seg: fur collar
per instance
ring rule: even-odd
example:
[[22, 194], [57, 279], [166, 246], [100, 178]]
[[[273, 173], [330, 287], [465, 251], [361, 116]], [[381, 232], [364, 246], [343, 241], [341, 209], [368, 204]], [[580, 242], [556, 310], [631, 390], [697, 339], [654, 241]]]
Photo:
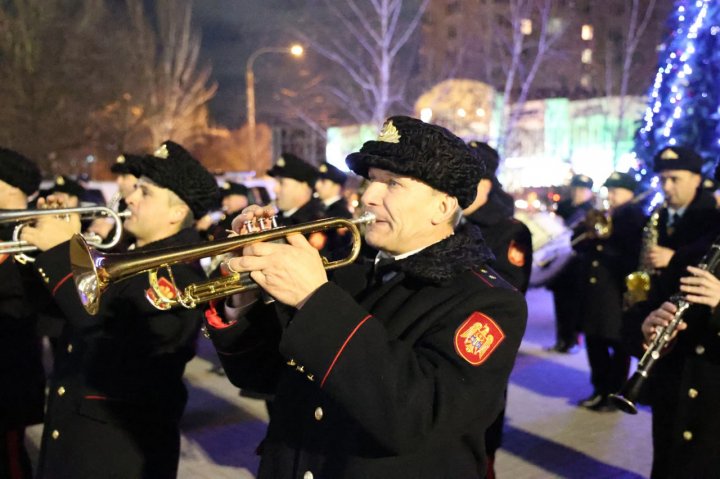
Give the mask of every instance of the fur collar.
[[469, 224], [457, 229], [453, 235], [437, 243], [430, 246], [419, 252], [404, 259], [397, 261], [396, 266], [400, 271], [405, 273], [407, 277], [433, 283], [442, 283], [466, 271], [476, 269], [494, 258], [492, 253], [485, 243], [479, 228]]

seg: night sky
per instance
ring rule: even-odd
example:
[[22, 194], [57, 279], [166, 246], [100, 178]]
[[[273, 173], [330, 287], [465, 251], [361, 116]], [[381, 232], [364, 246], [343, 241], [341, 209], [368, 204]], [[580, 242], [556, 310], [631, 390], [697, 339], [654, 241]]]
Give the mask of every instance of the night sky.
[[[284, 0], [196, 0], [193, 5], [193, 22], [196, 28], [202, 28], [202, 42], [201, 63], [211, 62], [213, 72], [212, 77], [218, 84], [218, 91], [210, 106], [212, 118], [218, 124], [232, 128], [236, 128], [245, 121], [246, 105], [245, 64], [250, 53], [261, 47], [270, 46], [288, 46], [293, 40], [287, 32], [288, 19], [299, 13], [298, 3], [309, 3]], [[256, 61], [254, 70], [256, 78], [256, 95], [258, 103], [269, 94], [264, 87], [263, 75], [267, 75], [270, 65], [284, 60], [274, 55], [267, 55]]]

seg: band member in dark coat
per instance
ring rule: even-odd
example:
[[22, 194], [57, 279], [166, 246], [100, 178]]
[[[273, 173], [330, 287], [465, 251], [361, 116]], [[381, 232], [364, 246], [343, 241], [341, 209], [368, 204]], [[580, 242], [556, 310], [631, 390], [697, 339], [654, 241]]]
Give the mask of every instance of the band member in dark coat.
[[[0, 478], [29, 479], [33, 477], [30, 458], [25, 446], [25, 427], [42, 422], [45, 397], [45, 377], [41, 360], [41, 343], [36, 331], [36, 304], [46, 293], [30, 265], [16, 261], [12, 254], [0, 254]], [[26, 210], [29, 197], [38, 191], [41, 179], [40, 171], [34, 163], [17, 152], [0, 147], [0, 212], [7, 210]], [[0, 225], [0, 241], [11, 241], [15, 224]]]
[[[159, 295], [149, 287], [147, 276], [141, 275], [110, 286], [103, 296], [98, 314], [92, 317], [82, 307], [70, 270], [67, 239], [78, 230], [77, 221], [69, 223], [53, 218], [47, 218], [23, 232], [23, 238], [45, 250], [34, 263], [65, 315], [66, 321], [52, 379], [40, 454], [38, 478], [43, 479], [68, 479], [104, 477], [162, 479], [176, 477], [180, 440], [178, 425], [188, 395], [182, 380], [185, 365], [193, 356], [202, 313], [195, 310], [158, 308], [150, 304], [145, 295], [157, 300]], [[138, 253], [198, 241], [192, 221], [219, 203], [215, 178], [186, 152], [175, 148], [172, 156], [159, 151], [143, 159], [138, 187], [126, 199], [131, 216], [124, 221], [124, 227], [136, 237], [135, 249]], [[198, 265], [180, 265], [171, 267], [179, 287], [204, 279]], [[167, 277], [161, 274], [160, 285], [166, 295], [172, 296], [175, 290]]]
[[586, 342], [586, 348], [591, 374], [592, 394], [579, 402], [580, 406], [597, 411], [612, 411], [616, 408], [607, 397], [621, 388], [627, 378], [630, 364], [630, 356], [623, 344], [621, 333], [623, 306], [623, 295], [625, 291], [625, 277], [637, 268], [642, 242], [642, 231], [647, 219], [641, 206], [633, 201], [638, 184], [633, 176], [627, 173], [613, 172], [604, 184], [608, 189], [609, 211], [603, 215], [599, 212], [598, 220], [603, 226], [609, 215], [611, 233], [606, 237], [597, 237], [595, 224], [586, 224], [577, 231], [586, 235], [586, 239], [575, 244], [575, 249], [582, 252], [584, 276], [581, 281], [583, 326]]
[[[343, 195], [343, 189], [347, 179], [347, 175], [332, 164], [325, 162], [318, 167], [319, 173], [315, 186], [316, 195], [324, 207], [324, 215], [329, 218], [352, 218], [352, 214], [348, 207], [347, 199]], [[346, 229], [335, 229], [326, 231], [327, 239], [325, 250], [329, 255], [329, 259], [334, 260], [347, 257], [352, 247], [352, 239]]]
[[[575, 254], [547, 286], [553, 293], [556, 318], [556, 343], [547, 350], [563, 353], [574, 353], [578, 351], [578, 339], [581, 326], [581, 317], [582, 299], [579, 288], [582, 276], [582, 259]], [[585, 175], [573, 175], [570, 184], [570, 197], [558, 203], [556, 212], [563, 220], [565, 225], [572, 230], [584, 219], [588, 211], [593, 208], [592, 179]]]
[[316, 168], [297, 156], [290, 153], [283, 153], [267, 173], [278, 181], [275, 188], [276, 200], [276, 205], [280, 213], [278, 223], [282, 225], [289, 226], [316, 220], [324, 217], [324, 209], [320, 201], [313, 197], [313, 189], [319, 173]]
[[[661, 215], [660, 238], [664, 245], [672, 245], [670, 259], [652, 284], [648, 301], [636, 304], [625, 316], [625, 335], [631, 340], [636, 338], [634, 354], [642, 355], [641, 343], [650, 344], [659, 326], [665, 326], [677, 309], [668, 299], [677, 292], [683, 293], [688, 301], [697, 304], [686, 311], [677, 336], [651, 370], [643, 394], [652, 407], [653, 455], [652, 479], [715, 477], [720, 469], [720, 415], [716, 412], [720, 400], [720, 324], [717, 311], [720, 294], [717, 281], [713, 274], [695, 268], [720, 232], [720, 215], [713, 205], [712, 193], [700, 189], [702, 158], [690, 149], [682, 147], [670, 147], [662, 150], [655, 158], [655, 167], [660, 173], [667, 206]], [[681, 211], [681, 218], [672, 224], [670, 234], [666, 231], [668, 215]], [[653, 257], [657, 260], [663, 258], [669, 246], [660, 246]]]
[[[472, 141], [467, 143], [487, 166], [487, 172], [477, 184], [477, 196], [473, 203], [463, 211], [463, 222], [477, 225], [480, 229], [485, 242], [496, 258], [488, 263], [505, 280], [524, 294], [528, 288], [532, 266], [532, 234], [525, 224], [513, 218], [514, 208], [513, 198], [503, 190], [496, 176], [496, 172], [499, 165], [499, 156], [496, 150], [484, 142]], [[493, 479], [495, 475], [494, 465], [496, 452], [502, 444], [505, 408], [489, 428], [485, 436], [488, 459], [487, 479]]]
[[480, 227], [485, 242], [496, 257], [491, 263], [492, 268], [511, 284], [524, 294], [527, 290], [532, 266], [532, 240], [530, 231], [525, 224], [513, 218], [514, 204], [512, 197], [504, 192], [496, 176], [499, 159], [497, 152], [486, 143], [473, 141], [468, 144], [482, 159], [488, 166], [487, 172], [477, 185], [477, 195], [475, 201], [463, 211], [465, 221]]
[[[289, 244], [259, 243], [246, 248], [242, 257], [229, 260], [230, 269], [252, 271], [251, 277], [286, 307], [278, 322], [272, 322], [264, 308], [254, 305], [244, 314], [221, 317], [208, 313], [208, 329], [230, 378], [236, 385], [276, 390], [275, 408], [263, 449], [259, 478], [279, 479], [305, 477], [342, 479], [366, 477], [470, 479], [486, 476], [484, 433], [502, 408], [504, 392], [526, 324], [525, 298], [488, 267], [489, 254], [476, 227], [453, 231], [463, 211], [473, 201], [484, 167], [462, 141], [445, 129], [406, 117], [393, 117], [387, 120], [377, 141], [366, 142], [360, 151], [346, 158], [351, 170], [371, 181], [362, 198], [363, 207], [378, 219], [366, 229], [365, 239], [380, 250], [376, 274], [358, 264], [339, 270], [330, 283], [317, 253], [299, 234], [288, 238]], [[235, 224], [264, 212], [259, 209], [249, 209]]]
[[204, 235], [209, 240], [226, 238], [231, 230], [233, 218], [239, 214], [244, 208], [248, 206], [248, 189], [245, 185], [238, 183], [229, 181], [225, 181], [220, 184], [221, 203], [223, 215], [216, 223], [209, 226]]

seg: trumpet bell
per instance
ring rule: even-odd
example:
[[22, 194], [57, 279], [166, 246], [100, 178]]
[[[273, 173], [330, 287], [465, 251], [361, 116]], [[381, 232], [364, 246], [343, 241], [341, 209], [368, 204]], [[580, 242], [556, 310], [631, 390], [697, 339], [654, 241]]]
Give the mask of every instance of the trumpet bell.
[[88, 244], [82, 235], [75, 234], [70, 242], [70, 259], [73, 276], [77, 291], [81, 302], [88, 313], [94, 315], [98, 313], [100, 302], [100, 297], [107, 284], [103, 284], [98, 268], [103, 263], [105, 258], [98, 254], [95, 250], [90, 248]]

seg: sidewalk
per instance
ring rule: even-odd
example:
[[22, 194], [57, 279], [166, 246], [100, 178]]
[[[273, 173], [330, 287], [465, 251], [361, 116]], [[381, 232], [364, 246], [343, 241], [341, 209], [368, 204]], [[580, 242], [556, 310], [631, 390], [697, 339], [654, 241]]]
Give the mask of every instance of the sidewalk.
[[[588, 479], [641, 478], [649, 475], [652, 454], [651, 449], [650, 412], [643, 408], [636, 417], [620, 413], [598, 413], [577, 408], [574, 404], [591, 393], [587, 361], [584, 350], [574, 356], [545, 352], [542, 347], [554, 343], [554, 313], [550, 293], [542, 288], [528, 291], [529, 320], [527, 332], [510, 382], [504, 443], [496, 458], [496, 471], [499, 479], [577, 478]], [[259, 463], [255, 448], [263, 436], [267, 420], [264, 402], [238, 396], [237, 389], [224, 378], [209, 371], [215, 361], [214, 352], [208, 341], [201, 339], [199, 356], [188, 365], [186, 374], [190, 398], [182, 424], [183, 435], [179, 479], [253, 479]], [[41, 426], [30, 428], [28, 436], [36, 455], [41, 430]]]

